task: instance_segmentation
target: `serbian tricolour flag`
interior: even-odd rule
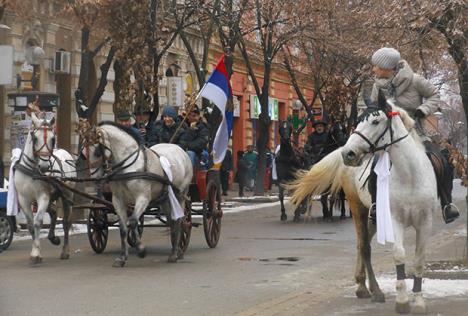
[[[229,136],[232,128],[232,121],[233,115],[232,111],[226,111],[226,105],[227,101],[232,94],[228,73],[225,65],[224,56],[223,55],[213,72],[210,76],[201,90],[199,95],[209,100],[217,106],[222,114],[222,120],[217,131],[213,144],[213,160],[215,164],[220,163],[223,161],[228,145]]]

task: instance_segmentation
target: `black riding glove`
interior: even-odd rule
[[[417,109],[414,114],[415,118],[420,119],[424,118],[425,116],[424,112],[420,109]]]

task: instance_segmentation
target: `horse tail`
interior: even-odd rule
[[[339,148],[326,156],[321,161],[316,164],[308,171],[304,170],[298,171],[296,174],[296,179],[288,183],[285,187],[292,192],[291,201],[293,205],[297,206],[307,197],[311,198],[316,195],[321,195],[328,191],[334,194],[340,189],[339,176],[342,166],[344,166],[341,155],[341,149]]]

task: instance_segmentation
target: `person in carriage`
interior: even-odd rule
[[[179,144],[180,137],[184,129],[183,125],[179,130],[180,121],[177,112],[176,108],[172,106],[166,106],[163,110],[160,120],[156,122],[154,127],[155,133],[155,144],[164,143],[171,143],[171,139],[173,144]]]
[[[198,165],[203,154],[203,152],[207,150],[209,141],[210,133],[209,129],[206,123],[201,119],[200,111],[196,105],[192,109],[188,114],[187,120],[187,124],[186,128],[182,131],[178,143],[182,148],[186,151],[190,158],[194,167]]]
[[[157,143],[156,128],[154,121],[150,118],[152,118],[152,112],[149,108],[142,106],[137,106],[134,111],[134,114],[136,121],[133,125],[138,131],[146,147],[151,147]]]
[[[439,147],[433,143],[430,138],[426,136],[422,124],[427,117],[437,111],[440,100],[440,95],[436,87],[425,78],[413,72],[406,60],[402,59],[400,54],[395,48],[383,47],[373,53],[371,60],[374,74],[376,78],[372,91],[370,102],[376,102],[378,98],[378,94],[379,90],[383,91],[387,98],[393,100],[397,106],[401,107],[410,114],[412,118],[416,120],[416,129],[425,147],[436,174],[437,184],[442,210],[442,214],[445,222],[450,223],[459,217],[459,211],[452,207],[452,196],[451,192],[452,182],[450,175],[450,164],[442,154]],[[370,212],[371,219],[375,222],[376,214],[375,206],[376,196],[376,187],[377,177],[374,171],[372,171],[369,180],[369,188],[372,198],[372,204]],[[378,155],[373,163],[373,167],[376,165]]]

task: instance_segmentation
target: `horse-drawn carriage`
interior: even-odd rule
[[[139,257],[144,257],[147,252],[140,238],[144,227],[170,227],[172,251],[168,261],[174,262],[182,258],[189,244],[192,226],[203,225],[207,244],[213,249],[219,241],[222,216],[219,171],[215,168],[208,170],[198,170],[194,172],[190,158],[182,148],[173,144],[159,144],[149,148],[145,147],[132,129],[112,122],[104,122],[92,128],[88,122],[80,132],[83,142],[80,154],[85,161],[85,168],[75,168],[75,160],[65,150],[54,150],[55,135],[52,128],[53,122],[39,118],[32,112],[33,127],[29,133],[21,158],[17,165],[13,183],[16,184],[19,202],[27,220],[28,227],[34,238],[31,259],[33,263],[41,263],[39,231],[44,213],[50,211],[51,204],[60,197],[64,211],[63,222],[65,237],[61,259],[69,258],[68,233],[70,226],[70,207],[77,209],[89,209],[88,222],[88,235],[91,246],[96,253],[101,253],[106,248],[109,227],[120,225],[121,251],[113,266],[124,266],[128,256],[128,245],[137,249]],[[76,182],[108,183],[113,195],[111,203],[98,189],[94,195],[76,187]],[[80,195],[88,199],[87,204],[76,205],[73,195]],[[31,208],[32,202],[37,202],[37,211],[35,216]],[[202,223],[191,220],[194,215],[201,215]],[[158,221],[146,224],[144,220],[151,216]],[[201,202],[201,208],[192,208],[192,202]],[[48,239],[54,240],[53,227]],[[79,173],[85,170],[89,170],[88,176]]]

